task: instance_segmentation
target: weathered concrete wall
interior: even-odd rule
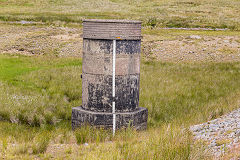
[[[116,128],[127,127],[130,125],[136,129],[144,129],[147,127],[148,111],[146,108],[139,107],[139,97],[140,63],[141,41],[141,22],[137,21],[115,20],[83,20],[83,62],[82,71],[83,69],[82,78],[82,106],[73,108],[72,111],[72,128],[74,129],[81,126],[86,123],[94,126],[108,128],[112,128],[113,123],[112,102],[115,101],[116,121]],[[115,94],[115,98],[112,97],[112,67],[113,59],[112,61],[113,53],[113,40],[116,40],[116,53]]]
[[[83,88],[82,96],[83,108],[87,110],[105,112],[112,112],[112,46],[112,40],[100,40],[84,39],[83,59],[82,90]],[[116,102],[116,112],[126,112],[135,110],[139,103],[139,86],[140,62],[141,40],[117,40],[116,43],[116,96],[115,100]]]
[[[97,112],[87,111],[85,110],[81,107],[74,107],[72,111],[72,128],[75,129],[85,124],[89,124],[93,126],[109,129],[113,128],[112,127],[113,115],[110,113]],[[142,130],[147,128],[148,110],[144,108],[140,107],[135,110],[136,111],[131,112],[117,113],[116,116],[116,128],[118,129],[123,127],[127,128],[128,126],[133,127],[137,130]]]

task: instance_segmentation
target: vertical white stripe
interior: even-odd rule
[[[116,40],[113,40],[113,61],[112,66],[113,64],[112,69],[113,69],[112,76],[112,95],[113,99],[112,106],[113,122],[113,135],[115,135],[116,125],[116,121],[115,106],[115,68],[116,64],[115,66],[116,61],[115,63],[116,59]]]

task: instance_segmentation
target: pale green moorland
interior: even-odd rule
[[[114,138],[109,131],[92,129],[88,126],[74,132],[71,129],[71,108],[81,105],[81,58],[59,58],[57,52],[47,49],[40,48],[39,50],[29,50],[40,55],[28,56],[8,53],[0,54],[0,158],[11,159],[122,159],[177,159],[181,160],[192,159],[213,159],[205,149],[204,142],[194,142],[188,129],[190,125],[202,123],[220,116],[239,107],[240,85],[240,62],[179,62],[164,62],[148,55],[148,50],[143,50],[141,68],[141,75],[140,106],[148,108],[149,112],[148,130],[137,132],[130,128],[118,132]],[[155,0],[104,0],[100,1],[84,0],[0,0],[0,20],[4,22],[25,20],[47,23],[41,25],[79,26],[83,18],[121,18],[142,20],[145,27],[143,31],[145,38],[143,42],[143,47],[154,41],[161,41],[187,35],[216,36],[240,36],[240,32],[232,30],[240,30],[239,11],[240,0],[205,0],[201,1],[191,0],[180,1],[174,0],[163,1]],[[161,30],[151,27],[192,27],[225,28],[231,29],[232,31],[195,31]],[[21,40],[11,41],[5,45],[8,46],[12,43],[19,43],[20,50],[25,47],[33,47],[25,41],[46,36],[47,29]],[[20,26],[23,33],[25,26]],[[41,43],[48,39],[42,39]],[[44,47],[53,47],[49,45]],[[88,145],[84,145],[87,141]]]
[[[240,94],[240,66],[239,62],[231,63],[165,63],[143,59],[141,66],[141,78],[140,105],[149,108],[149,113],[148,130],[140,132],[136,132],[129,129],[125,131],[120,131],[114,138],[109,131],[97,130],[87,127],[72,133],[70,124],[71,112],[71,107],[77,106],[81,104],[81,59],[74,58],[55,58],[47,56],[41,56],[31,57],[16,55],[0,55],[0,77],[1,81],[0,86],[1,90],[0,95],[1,102],[0,112],[0,116],[3,121],[0,123],[1,153],[1,157],[12,158],[52,158],[104,159],[209,159],[208,155],[204,151],[204,146],[201,144],[194,144],[191,135],[188,130],[189,125],[203,122],[217,117],[233,109],[238,107],[238,98]],[[90,143],[90,146],[79,145],[86,142]],[[57,150],[59,145],[62,150]]]
[[[240,30],[240,7],[239,9],[240,4],[239,0],[180,0],[182,1],[176,0],[0,0],[0,20],[5,21],[18,21],[22,20],[43,22],[50,23],[77,23],[81,22],[83,18],[96,18],[119,19],[133,19],[142,20],[145,26],[172,27],[196,27],[219,28],[228,28],[236,30]]]

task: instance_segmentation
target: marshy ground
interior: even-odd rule
[[[208,149],[207,151],[208,141],[194,141],[192,133],[188,130],[189,126],[206,122],[217,118],[239,108],[240,85],[240,9],[238,0],[182,0],[153,1],[143,0],[38,0],[0,0],[0,139],[0,158],[7,159],[121,159],[208,159],[216,159]],[[74,132],[71,129],[71,108],[81,105],[81,98],[82,32],[81,23],[83,18],[134,19],[143,21],[143,29],[140,92],[140,105],[149,109],[148,129],[137,133],[129,128],[118,132],[114,138],[109,131],[101,130],[96,130],[87,126]],[[230,150],[226,150],[226,154],[217,159],[239,159],[240,146]],[[188,28],[184,30],[162,28],[182,28]],[[192,28],[203,28],[198,30]]]
[[[23,158],[53,159],[57,158],[82,159],[131,159],[135,157],[141,157],[147,159],[161,158],[166,159],[211,159],[211,153],[204,149],[207,142],[194,142],[191,134],[187,129],[189,125],[201,123],[218,117],[239,107],[239,98],[240,92],[239,83],[240,33],[236,31],[212,31],[170,30],[156,28],[152,29],[148,27],[143,28],[141,78],[140,105],[149,108],[149,127],[147,131],[137,132],[129,130],[118,133],[116,137],[112,137],[110,133],[86,128],[72,133],[70,124],[71,108],[81,104],[81,68],[82,32],[81,27],[64,26],[66,27],[43,25],[19,25],[2,23],[0,27],[1,38],[0,49],[0,86],[1,90],[0,117],[5,122],[1,122],[0,129],[2,143],[1,148],[1,156],[8,159]],[[238,152],[228,153],[227,158],[239,156]]]

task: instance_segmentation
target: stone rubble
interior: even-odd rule
[[[208,143],[208,147],[213,155],[217,157],[221,156],[222,155],[227,151],[230,149],[240,145],[240,108],[228,114],[218,118],[202,124],[195,125],[190,127],[190,129],[193,133],[195,141],[196,140],[202,140],[207,142]]]

